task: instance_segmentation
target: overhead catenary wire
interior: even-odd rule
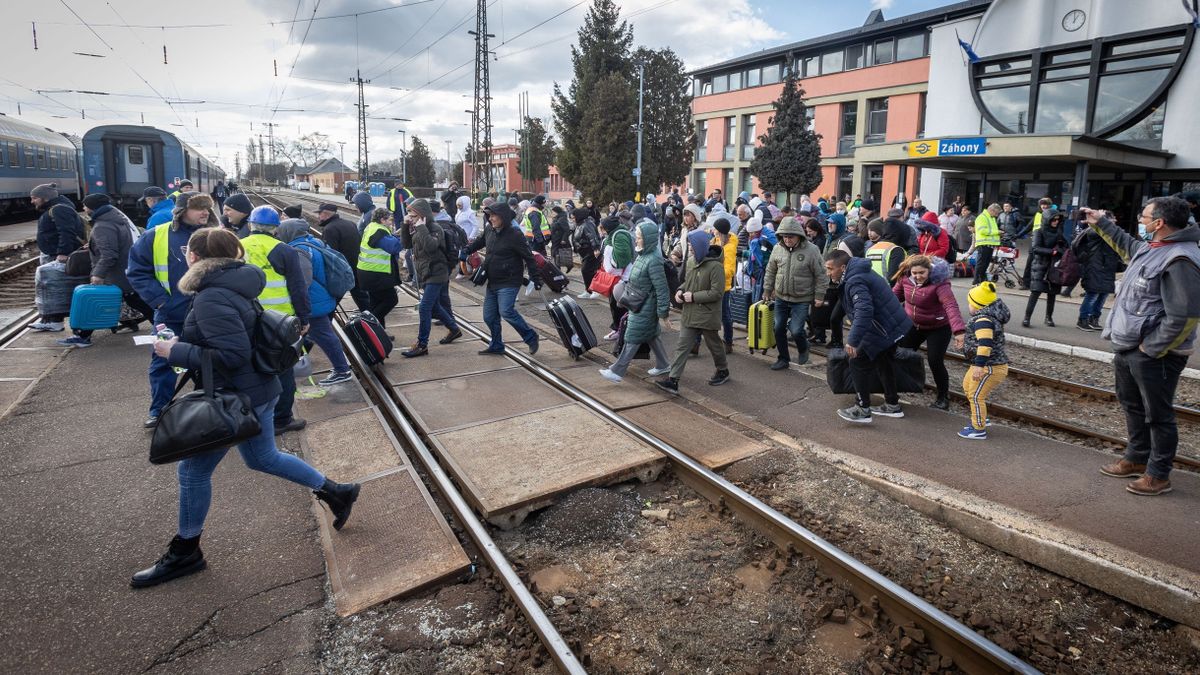
[[[40,22],[45,25],[86,26],[93,28],[129,28],[139,30],[176,30],[230,28],[243,26],[247,24],[221,23],[165,25],[96,23],[86,24],[81,19],[78,23],[64,22]],[[398,5],[390,5],[385,7],[357,12],[313,17],[312,21],[320,21],[368,15],[425,4],[436,0],[416,0]],[[311,19],[284,20],[270,21],[251,25],[274,26],[279,26],[308,21]]]

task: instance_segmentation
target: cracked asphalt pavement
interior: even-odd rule
[[[176,465],[152,466],[146,459],[150,434],[140,427],[146,411],[148,350],[133,346],[129,336],[96,333],[94,348],[69,352],[0,424],[1,492],[5,501],[0,515],[0,633],[6,637],[3,671],[25,673],[240,672],[315,672],[319,629],[327,617],[324,567],[308,490],[249,470],[233,452],[215,473],[213,503],[202,544],[210,567],[197,575],[137,592],[128,587],[129,576],[161,555],[175,530],[177,513]]]

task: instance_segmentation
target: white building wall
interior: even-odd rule
[[[1200,113],[1197,109],[1197,104],[1200,100],[1200,45],[1194,44],[1181,72],[1169,92],[1163,130],[1163,150],[1177,154],[1169,163],[1169,169],[1191,169],[1200,168]]]
[[[975,33],[981,17],[977,16],[933,26],[930,38],[930,71],[926,113],[926,137],[977,135],[980,131],[981,115],[975,106],[970,87],[969,64],[958,42],[958,35],[968,42]],[[942,170],[922,169],[921,196],[923,203],[940,207],[943,203],[942,188]]]

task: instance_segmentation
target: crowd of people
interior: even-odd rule
[[[935,385],[934,408],[948,410],[949,376],[943,359],[951,345],[971,363],[962,382],[971,416],[959,437],[987,439],[987,397],[1008,375],[1005,329],[1011,313],[985,269],[987,259],[1005,238],[1032,235],[1025,326],[1044,293],[1048,326],[1066,278],[1055,274],[1069,256],[1080,267],[1084,293],[1078,328],[1095,330],[1108,294],[1118,294],[1103,335],[1114,344],[1117,395],[1126,414],[1130,440],[1124,458],[1101,469],[1109,476],[1137,478],[1127,488],[1138,495],[1169,493],[1169,473],[1178,442],[1173,406],[1175,387],[1193,347],[1200,312],[1200,227],[1196,226],[1197,196],[1151,198],[1139,217],[1137,237],[1128,233],[1106,212],[1082,209],[1072,218],[1045,202],[1027,231],[1011,205],[992,204],[976,217],[965,203],[950,205],[938,215],[914,201],[910,207],[881,213],[874,199],[800,201],[799,208],[776,205],[772,194],[739,194],[730,209],[719,189],[706,198],[673,191],[664,198],[610,205],[603,215],[593,202],[547,206],[545,197],[487,196],[478,205],[452,188],[439,200],[415,198],[400,185],[380,208],[366,192],[350,197],[362,216],[356,224],[340,216],[336,204],[323,203],[316,214],[321,236],[312,236],[300,208],[255,207],[241,192],[224,193],[221,214],[211,194],[148,187],[143,196],[150,218],[143,231],[101,193],[84,198],[84,220],[51,183],[30,193],[40,212],[37,240],[44,267],[61,274],[76,253],[88,252],[78,282],[118,286],[128,310],[130,329],[146,319],[175,337],[155,342],[149,368],[149,412],[143,426],[153,429],[178,390],[180,368],[194,374],[206,358],[213,362],[216,384],[248,395],[263,431],[238,447],[247,466],[305,485],[331,508],[336,529],[345,524],[360,487],[332,482],[301,460],[278,450],[273,437],[306,426],[293,412],[297,381],[292,370],[266,376],[250,360],[259,307],[297,317],[306,343],[325,352],[334,369],[319,385],[327,388],[354,378],[332,326],[333,315],[344,294],[384,326],[404,281],[421,288],[417,341],[401,353],[409,359],[427,355],[433,321],[447,329],[439,344],[450,344],[464,335],[453,314],[448,284],[467,275],[484,288],[484,320],[492,337],[480,354],[503,354],[502,320],[515,329],[533,355],[540,339],[516,308],[520,288],[541,289],[547,269],[573,266],[577,255],[585,284],[579,300],[607,299],[611,321],[606,339],[623,345],[602,377],[620,383],[639,349],[653,353],[655,385],[676,394],[689,359],[704,343],[715,366],[707,384],[717,386],[729,381],[734,314],[761,300],[772,306],[776,372],[807,361],[811,343],[845,350],[856,398],[836,414],[852,424],[903,416],[895,376],[897,349],[924,347]],[[149,586],[204,569],[199,540],[211,497],[211,476],[224,451],[187,459],[179,464],[179,529],[162,558],[130,580],[134,587]],[[974,255],[977,263],[964,317],[950,287],[951,267]],[[31,330],[63,332],[66,311],[44,311]],[[599,293],[591,286],[601,270],[620,283],[618,292]],[[59,343],[79,349],[91,346],[91,331],[79,330]],[[663,329],[679,331],[672,359],[663,338]],[[1128,283],[1116,284],[1115,275],[1125,266]]]

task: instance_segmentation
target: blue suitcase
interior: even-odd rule
[[[75,288],[72,297],[70,315],[70,325],[72,329],[85,330],[107,329],[119,325],[122,302],[122,291],[118,286],[85,284]]]

